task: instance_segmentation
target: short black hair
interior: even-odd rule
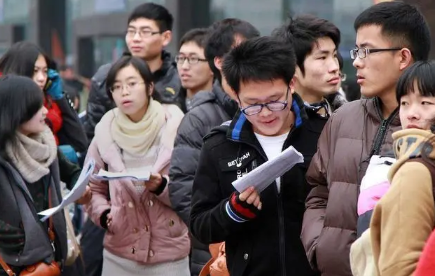
[[[158,27],[160,32],[172,31],[173,23],[173,17],[165,7],[154,3],[145,3],[138,6],[133,10],[128,19],[128,24],[140,18],[144,18],[149,19],[155,21]]]
[[[154,81],[153,75],[147,63],[143,59],[136,57],[127,55],[122,57],[111,66],[107,75],[106,82],[106,91],[109,98],[113,101],[113,96],[110,90],[115,83],[116,77],[120,70],[130,65],[131,65],[138,71],[142,78],[145,83],[145,89],[144,93],[149,94],[151,88]],[[157,95],[159,93],[153,93]]]
[[[294,45],[297,60],[297,64],[303,74],[305,73],[304,66],[304,62],[306,58],[312,51],[318,39],[328,37],[333,41],[336,47],[337,51],[340,43],[341,37],[340,30],[330,21],[311,15],[302,15],[293,19],[290,17],[289,22],[278,28],[273,31],[272,35]]]
[[[396,89],[396,98],[399,103],[401,98],[406,95],[410,92],[415,91],[415,84],[419,91],[422,96],[431,97],[435,97],[435,61],[419,61],[416,62],[406,69],[399,79]]]
[[[35,82],[31,78],[11,74],[0,77],[0,155],[7,158],[5,151],[6,145],[10,144],[15,145],[17,142],[17,132],[20,126],[30,120],[43,106],[43,94],[41,90]]]
[[[362,27],[371,25],[380,26],[382,31],[382,35],[391,41],[393,47],[405,47],[410,50],[415,61],[423,60],[427,60],[428,58],[431,45],[430,32],[428,25],[424,17],[419,10],[415,6],[401,2],[394,1],[390,2],[384,2],[371,6],[360,14],[356,19],[354,25],[355,31],[358,31]]]
[[[196,29],[192,29],[185,33],[181,39],[179,44],[179,48],[181,48],[184,44],[189,42],[193,42],[199,46],[201,48],[205,49],[206,45],[206,40],[208,32],[207,28],[194,28]]]
[[[245,41],[233,49],[225,56],[223,64],[223,73],[229,85],[237,95],[240,91],[240,84],[252,81],[256,82],[267,81],[271,81],[281,79],[286,83],[290,83],[295,73],[296,59],[294,49],[292,46],[280,39],[268,36],[253,38]]]
[[[221,58],[230,51],[233,46],[235,41],[235,37],[238,36],[248,39],[260,36],[260,32],[251,24],[249,22],[238,19],[232,18],[228,18],[214,23],[209,27],[209,34],[207,40],[205,51],[205,57],[208,61],[210,67],[215,76],[221,82],[221,76],[220,71],[215,67],[214,60],[216,57]]]

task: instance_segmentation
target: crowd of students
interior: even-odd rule
[[[394,1],[376,4],[363,11],[355,20],[356,46],[350,52],[362,98],[357,100],[342,89],[344,59],[339,55],[340,30],[330,21],[310,15],[297,15],[265,37],[248,21],[230,18],[215,22],[210,27],[190,30],[182,37],[175,57],[164,50],[172,38],[173,17],[164,6],[147,2],[135,8],[128,19],[125,40],[129,51],[112,63],[101,66],[92,78],[85,118],[79,118],[55,63],[33,43],[16,42],[0,60],[0,190],[4,198],[0,202],[0,275],[77,275],[100,276],[125,275],[171,276],[226,275],[236,276],[293,275],[298,276],[431,275],[434,257],[433,232],[435,225],[435,135],[435,61],[428,61],[431,42],[427,21],[415,6]],[[125,178],[104,181],[92,175],[85,192],[75,204],[82,205],[88,218],[80,232],[80,258],[72,250],[76,233],[71,233],[68,217],[61,211],[42,223],[38,212],[60,204],[63,183],[72,190],[81,171],[80,164],[95,160],[95,175],[100,169],[118,173],[151,173],[148,181]],[[240,193],[231,184],[291,146],[303,155],[303,161],[276,179],[263,191],[256,191],[255,184]]]

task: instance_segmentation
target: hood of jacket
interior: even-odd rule
[[[428,130],[414,129],[405,129],[393,133],[393,148],[397,161],[392,167],[389,173],[389,179],[391,183],[391,181],[398,170],[407,160],[420,157],[425,158],[435,159],[435,149],[434,151],[435,136],[432,132]]]
[[[216,80],[213,85],[212,91],[200,91],[193,97],[192,102],[192,108],[203,104],[209,102],[217,102],[225,111],[232,119],[235,115],[239,109],[237,102],[230,97],[223,89],[220,83]]]
[[[163,62],[161,68],[155,71],[153,74],[156,79],[157,80],[167,75],[169,69],[170,70],[172,68],[176,68],[176,64],[170,53],[164,50],[163,50],[161,55],[162,61]]]

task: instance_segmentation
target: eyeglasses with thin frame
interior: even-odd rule
[[[113,94],[121,94],[124,88],[129,92],[130,92],[136,89],[140,84],[144,84],[146,82],[141,82],[131,81],[125,84],[115,84],[108,90]]]
[[[178,55],[175,58],[176,63],[182,66],[187,59],[188,64],[196,64],[200,62],[206,62],[207,60],[208,59],[203,59],[198,57],[192,56],[193,57],[189,57]]]
[[[269,109],[269,110],[273,112],[277,111],[281,111],[285,109],[288,105],[288,100],[289,88],[288,86],[285,98],[287,100],[283,101],[274,101],[263,104],[258,104],[250,105],[246,107],[241,109],[241,110],[245,115],[250,116],[258,114],[262,111],[264,106],[265,107]],[[241,102],[240,99],[239,97],[239,101]]]
[[[350,50],[350,56],[353,61],[357,57],[361,59],[368,57],[366,56],[372,53],[390,51],[397,51],[403,49],[401,48],[386,48],[372,49],[366,48],[362,47],[364,48],[357,48]]]
[[[159,31],[154,31],[147,29],[141,29],[137,30],[133,29],[128,29],[126,35],[127,37],[132,38],[138,33],[140,38],[145,38],[150,37],[156,34],[161,34],[161,32]]]
[[[339,75],[342,82],[346,81],[347,77],[348,76],[344,73],[340,73]]]

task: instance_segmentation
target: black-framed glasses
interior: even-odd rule
[[[250,116],[258,114],[262,111],[264,106],[273,112],[276,111],[281,111],[285,109],[288,105],[288,100],[289,88],[288,86],[285,98],[287,100],[283,101],[276,101],[270,102],[263,104],[257,104],[251,105],[241,109],[241,110],[245,115]],[[240,99],[239,97],[239,101],[241,102]]]
[[[156,34],[160,34],[162,32],[158,31],[154,31],[147,29],[141,29],[137,30],[133,29],[128,29],[126,35],[127,37],[132,38],[138,33],[140,38],[145,38],[150,37]]]
[[[176,63],[180,65],[185,64],[183,63],[187,60],[189,64],[196,64],[200,62],[206,62],[207,60],[208,59],[203,59],[198,57],[192,56],[193,57],[189,57],[178,55],[175,58]]]
[[[113,94],[121,94],[124,88],[129,92],[130,92],[136,89],[140,84],[144,84],[146,82],[141,82],[131,81],[125,84],[115,84],[108,90]]]
[[[403,49],[401,48],[382,48],[376,49],[360,48],[357,48],[350,50],[350,56],[353,60],[357,58],[357,57],[361,59],[368,57],[366,56],[372,53],[390,51],[397,51]]]

